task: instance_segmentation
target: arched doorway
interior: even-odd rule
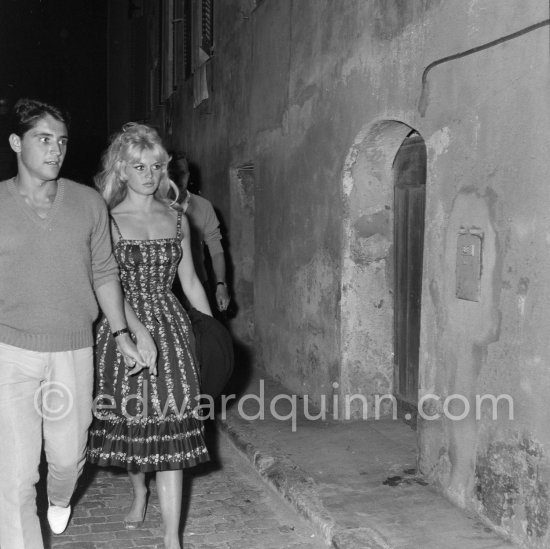
[[[394,393],[398,402],[399,415],[407,420],[415,421],[418,399],[419,355],[423,256],[426,173],[426,148],[423,138],[413,130],[403,141],[393,161],[394,187],[394,308]]]
[[[363,411],[367,408],[369,418],[387,412],[388,398],[377,410],[377,401],[384,396],[393,395],[402,409],[404,402],[416,402],[418,378],[418,332],[408,331],[416,334],[416,378],[409,376],[400,381],[395,364],[397,333],[395,328],[396,254],[396,228],[401,231],[402,223],[395,221],[395,184],[400,189],[418,168],[418,150],[424,149],[423,180],[425,184],[425,147],[423,139],[408,125],[396,120],[383,120],[368,124],[358,135],[346,159],[343,176],[342,268],[340,312],[341,340],[340,413],[343,418],[348,414],[353,418],[365,417]],[[415,265],[420,267],[412,277],[417,283],[415,287],[417,305],[420,298],[422,260]],[[346,411],[345,406],[345,395],[360,395],[365,399],[354,399]],[[423,253],[418,247],[410,250],[411,257]],[[408,388],[402,397],[399,391],[403,386]],[[423,237],[419,236],[414,242],[422,241]],[[416,191],[405,190],[407,195]],[[409,158],[413,150],[416,155]],[[402,415],[409,413],[408,407]]]

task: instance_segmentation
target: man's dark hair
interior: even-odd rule
[[[56,120],[65,124],[68,128],[70,121],[68,114],[56,107],[47,103],[31,99],[24,98],[18,100],[14,106],[12,111],[11,132],[21,137],[28,131],[35,126],[38,121],[48,115],[52,116]]]

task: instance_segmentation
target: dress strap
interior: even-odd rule
[[[183,212],[182,210],[178,210],[177,219],[177,232],[176,237],[179,241],[180,240],[182,239],[181,226],[181,222],[183,214]]]
[[[122,239],[123,237],[118,225],[116,221],[113,216],[110,216],[110,219],[112,223],[115,228],[117,233],[118,233],[119,239]]]

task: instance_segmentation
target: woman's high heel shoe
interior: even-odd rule
[[[139,528],[142,523],[144,522],[146,511],[147,504],[145,503],[142,510],[141,518],[137,520],[130,520],[124,519],[124,525],[125,529],[132,530]]]

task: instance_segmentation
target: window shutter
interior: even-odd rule
[[[186,0],[184,7],[183,24],[184,25],[183,36],[183,50],[184,72],[184,76],[186,79],[190,77],[192,73],[192,9],[190,0]]]
[[[208,56],[211,56],[213,52],[213,0],[202,0],[202,10],[201,17],[202,21],[201,38],[201,47]]]

